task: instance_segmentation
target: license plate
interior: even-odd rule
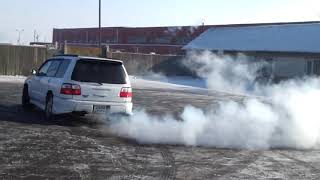
[[[100,105],[94,105],[93,108],[93,112],[96,113],[106,113],[110,110],[110,106]]]

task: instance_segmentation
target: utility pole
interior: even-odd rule
[[[34,42],[39,42],[39,35],[35,29],[34,32]]]
[[[40,34],[38,32],[35,37],[37,43],[38,41],[39,43]]]
[[[99,48],[101,48],[101,0],[99,0]]]
[[[20,45],[21,45],[21,35],[23,31],[24,33],[24,29],[16,29],[17,33],[18,31],[18,35],[17,44]]]

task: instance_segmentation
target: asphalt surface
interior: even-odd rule
[[[276,149],[264,151],[237,150],[195,147],[160,145],[143,145],[131,140],[117,137],[106,131],[106,124],[103,120],[93,117],[82,118],[71,116],[62,116],[50,122],[44,120],[43,113],[38,110],[23,111],[20,104],[22,84],[0,83],[0,179],[92,179],[96,180],[103,179],[222,179],[320,179],[320,150],[301,151],[297,150]],[[146,108],[151,114],[162,114],[167,113],[178,114],[186,104],[191,104],[197,107],[205,108],[214,102],[231,99],[241,101],[242,97],[220,93],[201,91],[160,90],[151,88],[147,89],[139,89],[135,87],[134,92],[134,108]]]

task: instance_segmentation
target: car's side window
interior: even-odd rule
[[[65,74],[67,70],[70,63],[70,61],[68,60],[65,60],[61,61],[59,68],[56,74],[57,79],[58,78],[62,78]]]
[[[50,77],[55,77],[57,72],[60,65],[60,62],[62,61],[58,60],[55,60],[51,61],[51,63],[49,69],[48,67],[47,76]]]
[[[44,64],[43,64],[39,70],[38,74],[36,75],[39,76],[46,76],[47,74],[47,72],[51,64],[51,61],[48,61]]]

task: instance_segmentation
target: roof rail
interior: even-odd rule
[[[55,57],[64,56],[67,57],[79,57],[79,55],[73,54],[60,54],[52,56]]]

